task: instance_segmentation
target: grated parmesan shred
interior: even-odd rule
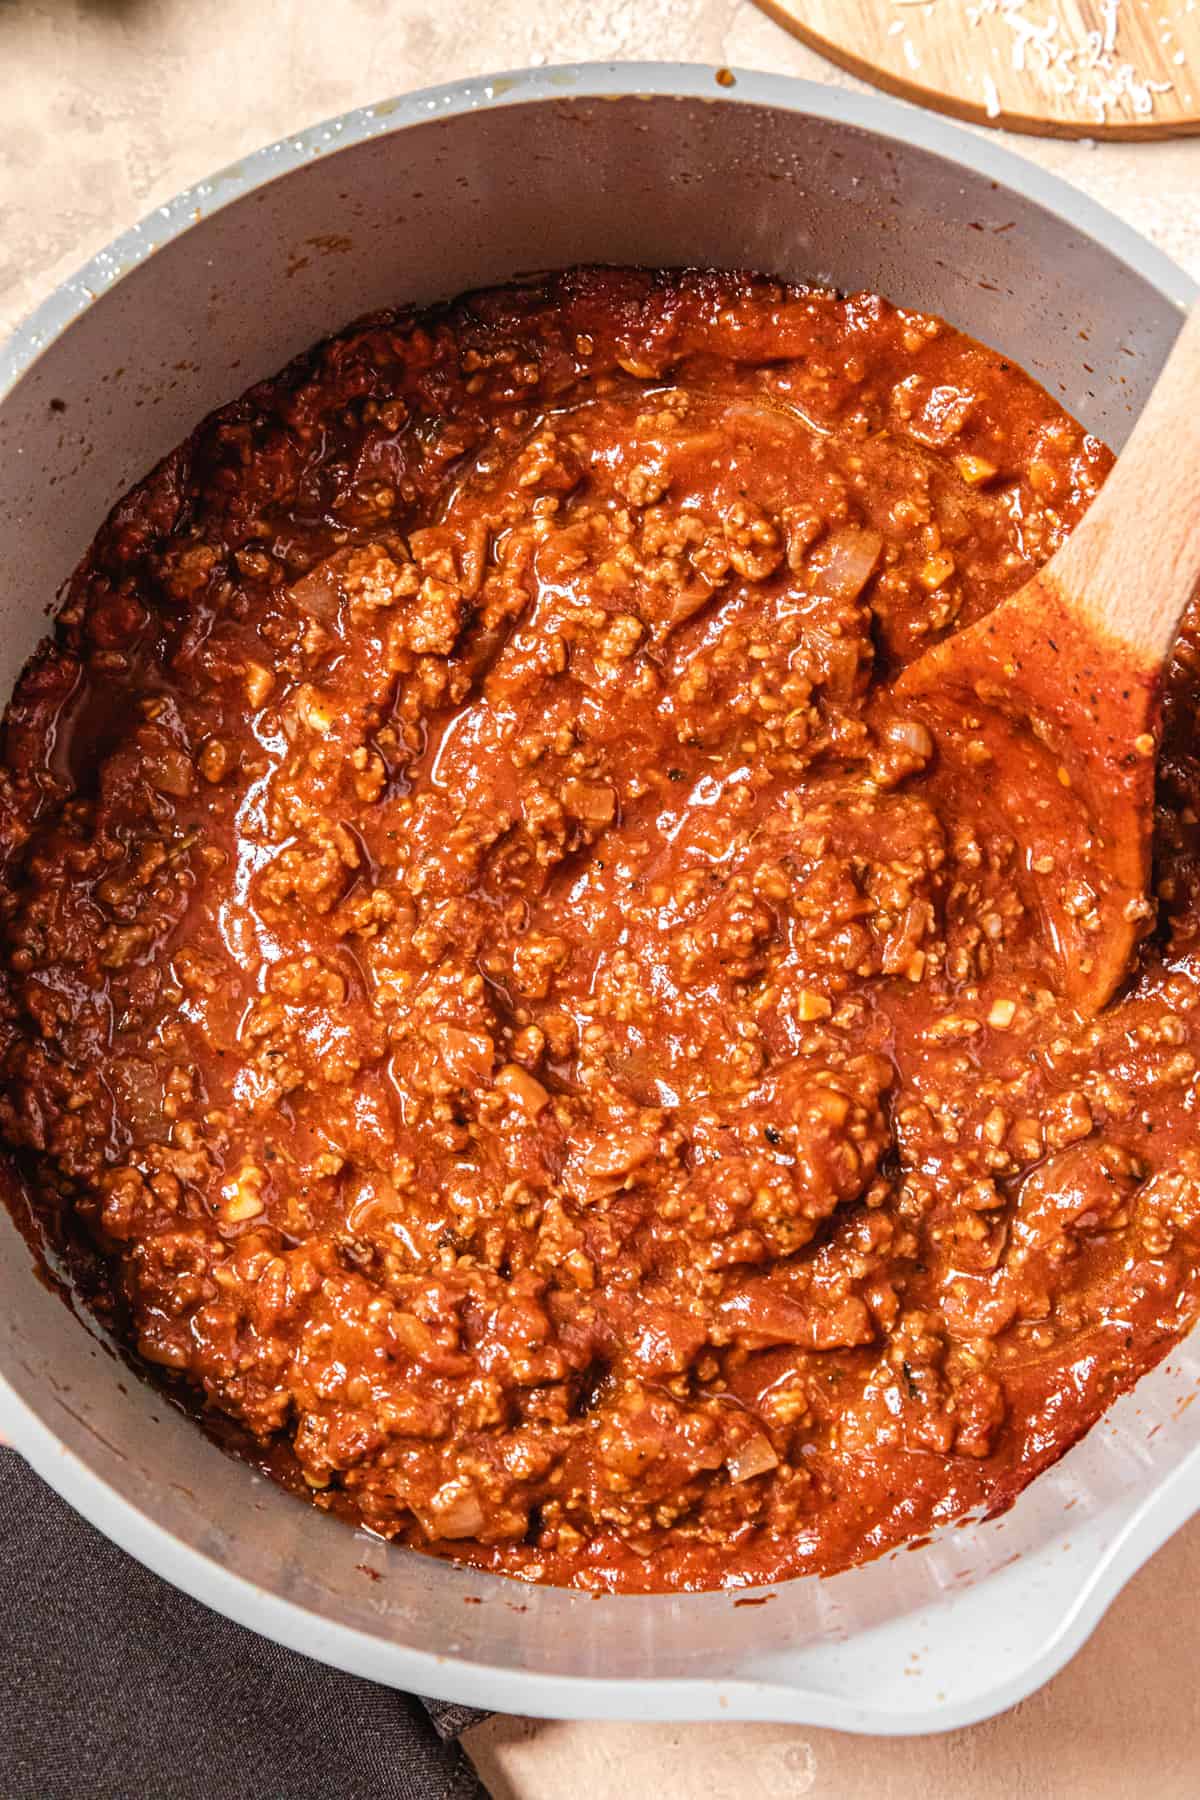
[[[1072,101],[1080,110],[1090,113],[1097,125],[1105,124],[1115,110],[1146,118],[1153,113],[1158,94],[1173,91],[1173,83],[1141,75],[1132,63],[1120,57],[1121,0],[1099,0],[1099,26],[1087,32],[1081,42],[1071,40],[1051,0],[1039,0],[1035,9],[1029,0],[973,0],[962,9],[969,24],[977,27],[986,19],[998,19],[1010,32],[1009,59],[1015,74],[1032,73],[1055,98]],[[980,76],[988,118],[998,117],[1003,109],[995,79],[987,72]],[[933,0],[892,0],[893,6],[904,7],[919,3],[927,11]],[[903,48],[910,67],[918,67],[907,38]],[[1181,51],[1173,59],[1177,67],[1185,62]],[[1191,11],[1195,0],[1188,0],[1187,11]]]

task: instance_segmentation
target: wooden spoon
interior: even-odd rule
[[[1032,579],[981,621],[939,643],[903,672],[896,685],[897,698],[917,700],[947,756],[1004,809],[1016,840],[1026,890],[1036,904],[1066,994],[1085,1015],[1101,1009],[1120,982],[1154,911],[1147,899],[1163,677],[1183,612],[1200,582],[1200,313],[1197,307],[1188,319],[1123,452],[1084,518],[1064,545]]]

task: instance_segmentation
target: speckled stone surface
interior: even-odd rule
[[[420,85],[512,67],[560,61],[665,58],[756,67],[855,85],[760,14],[749,0],[309,0],[0,0],[0,334],[120,228],[182,188],[251,149],[330,114]],[[743,1796],[864,1800],[1120,1800],[1135,1794],[1190,1800],[1200,1794],[1200,1687],[1193,1674],[1200,1649],[1200,1519],[1135,1578],[1075,1662],[1044,1690],[1000,1720],[934,1739],[868,1739],[788,1726],[551,1723],[499,1718],[473,1729],[468,1745],[496,1800],[742,1800]],[[1135,222],[1200,279],[1200,139],[1131,147],[1022,139],[1012,144]],[[1189,0],[1152,0],[1165,15]]]

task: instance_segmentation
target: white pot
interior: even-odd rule
[[[533,270],[580,262],[734,265],[886,295],[935,312],[1014,357],[1089,427],[1119,446],[1163,359],[1194,284],[1143,239],[1072,189],[980,138],[903,106],[792,80],[740,73],[729,87],[703,66],[622,64],[525,72],[428,91],[351,114],[260,152],[159,209],[56,292],[0,353],[0,611],[5,692],[45,626],[47,608],[116,498],[209,411],[355,315],[398,301],[428,301]],[[1000,1520],[942,1532],[927,1546],[831,1579],[783,1583],[766,1606],[737,1606],[734,1594],[593,1598],[472,1573],[379,1542],[301,1504],[225,1455],[129,1369],[37,1276],[31,1253],[0,1207],[0,1428],[48,1482],[113,1540],[188,1593],[271,1638],[373,1680],[485,1707],[553,1716],[784,1719],[867,1732],[915,1732],[966,1724],[1009,1705],[1049,1677],[1077,1648],[1128,1575],[1193,1511],[1200,1491],[1200,1407],[1185,1409],[1200,1379],[1200,1357],[1183,1344]]]

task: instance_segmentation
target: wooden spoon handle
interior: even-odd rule
[[[1198,305],[1186,320],[1151,395],[1116,464],[1085,517],[1045,570],[1064,600],[1078,609],[1098,636],[1110,635],[1133,666],[1158,668],[1169,655],[1182,614],[1200,579],[1200,309]]]

